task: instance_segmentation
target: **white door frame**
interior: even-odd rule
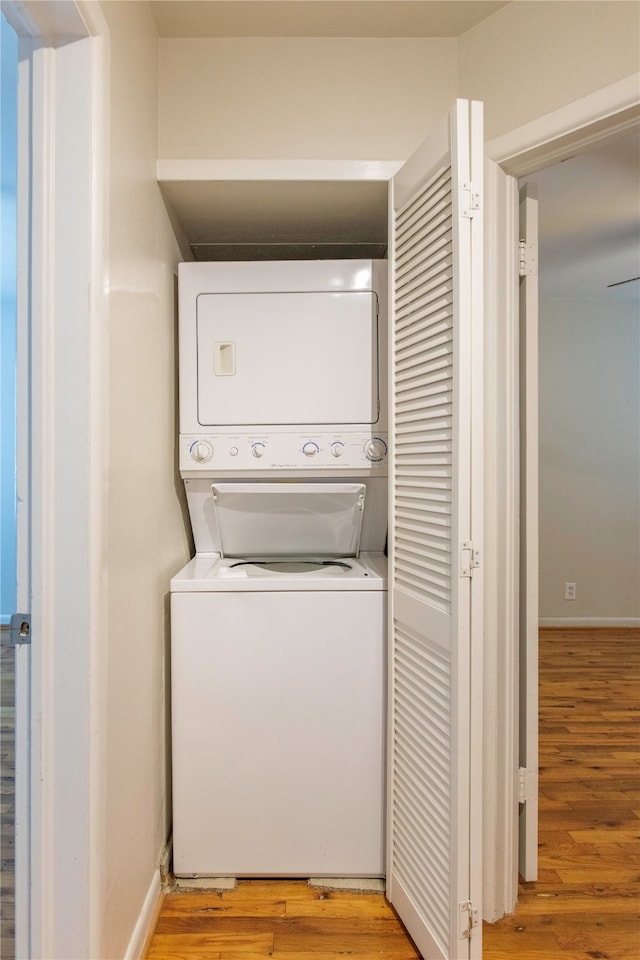
[[[485,457],[485,522],[487,531],[485,549],[485,724],[484,863],[485,919],[492,921],[515,908],[518,886],[518,696],[519,572],[519,421],[518,267],[517,263],[518,219],[517,180],[587,148],[603,139],[636,126],[640,121],[640,74],[634,74],[489,142],[486,149],[486,320],[485,385],[486,440]]]
[[[3,11],[19,36],[18,328],[18,495],[21,506],[18,523],[18,608],[32,616],[31,645],[18,650],[16,721],[16,957],[87,958],[97,941],[100,895],[100,856],[101,754],[94,749],[102,730],[101,717],[105,619],[101,615],[102,446],[106,353],[102,304],[105,237],[104,157],[107,108],[106,28],[98,3],[61,2],[42,5],[25,0],[3,0]]]

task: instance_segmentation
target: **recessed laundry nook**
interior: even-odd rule
[[[172,870],[176,883],[326,878],[357,884],[378,881],[421,952],[444,957],[468,945],[481,917],[469,890],[479,890],[480,874],[468,872],[474,843],[472,787],[481,770],[473,743],[481,734],[474,689],[482,673],[470,671],[472,575],[480,554],[472,538],[472,438],[478,414],[475,340],[481,323],[479,195],[470,183],[482,181],[482,105],[459,100],[405,165],[389,164],[385,181],[242,182],[245,186],[167,177],[181,162],[158,164],[165,201],[186,255],[178,270],[179,431],[177,455],[195,553],[171,578],[171,686]],[[181,165],[195,178],[216,164]],[[388,562],[393,564],[393,595],[389,594]]]
[[[173,832],[173,869],[176,877],[383,876],[386,667],[387,403],[386,378],[386,262],[361,260],[181,263],[179,276],[180,414],[179,456],[195,544],[196,555],[171,581]]]

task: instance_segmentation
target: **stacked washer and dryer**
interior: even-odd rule
[[[386,419],[386,261],[183,263],[179,273],[180,472],[184,480],[196,554],[171,582],[172,655],[173,829],[175,876],[334,877],[379,877],[384,875],[384,760],[385,756],[387,456]]]

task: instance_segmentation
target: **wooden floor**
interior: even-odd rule
[[[319,960],[375,960],[418,960],[419,955],[382,894],[338,893],[313,889],[304,881],[243,881],[233,893],[201,893],[171,894],[167,895],[147,957],[151,960],[254,960],[271,956],[275,960],[296,960],[307,957]]]
[[[3,628],[0,644],[0,956],[1,960],[13,960],[14,954],[14,819],[15,815],[14,794],[15,722],[14,695],[14,649],[4,637],[5,632]]]
[[[484,960],[596,960],[639,960],[640,948],[640,631],[636,630],[547,630],[540,632],[540,771],[539,882],[521,884],[516,914],[493,925],[484,925]]]
[[[521,885],[517,913],[485,928],[483,960],[640,960],[639,887],[640,767],[640,631],[543,631],[540,635],[540,882]],[[149,960],[249,960],[272,956],[276,960],[344,960],[417,960],[417,952],[382,895],[330,893],[310,889],[304,882],[246,881],[234,893],[168,893],[147,954]]]

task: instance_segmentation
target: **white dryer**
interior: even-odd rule
[[[214,519],[209,547],[218,539],[221,556],[199,554],[172,580],[172,644],[174,871],[177,876],[382,876],[384,872],[384,749],[386,561],[382,553],[363,555],[360,546],[367,491],[365,483],[212,483],[209,506]]]

